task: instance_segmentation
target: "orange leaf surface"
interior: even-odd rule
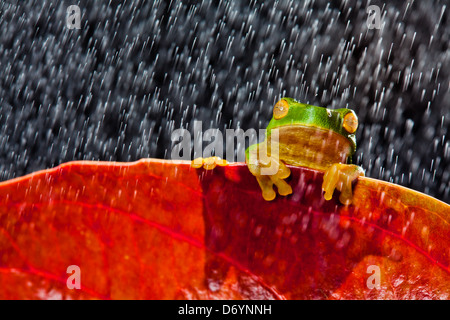
[[[257,183],[244,164],[234,164],[209,171],[190,168],[189,163],[147,159],[132,163],[90,162],[73,162],[16,179],[0,183],[0,299],[226,299],[450,299],[450,206],[426,195],[399,186],[368,178],[360,178],[354,188],[354,204],[348,207],[339,204],[336,193],[331,201],[324,201],[321,189],[322,173],[305,168],[291,167],[292,175],[288,180],[293,187],[293,195],[268,202],[263,200]],[[81,289],[69,289],[67,268],[73,264],[80,268]],[[370,285],[373,267],[379,270],[379,287]]]

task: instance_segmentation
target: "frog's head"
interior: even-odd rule
[[[343,136],[348,140],[351,148],[351,155],[355,152],[356,146],[356,140],[355,135],[358,125],[358,119],[354,111],[346,108],[336,109],[329,109],[322,107],[314,106],[298,102],[294,99],[284,97],[275,104],[273,111],[273,116],[267,128],[268,135],[272,129],[284,126],[291,126],[300,125],[304,127],[313,127],[310,129],[317,129],[330,130]]]

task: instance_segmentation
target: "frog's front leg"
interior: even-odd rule
[[[360,176],[364,176],[364,171],[360,166],[355,165],[336,163],[329,168],[325,171],[324,178],[322,186],[322,190],[325,191],[324,198],[329,201],[332,197],[334,190],[337,189],[341,192],[339,199],[342,204],[347,205],[352,204],[352,182]]]
[[[292,193],[292,188],[284,179],[288,178],[290,174],[290,170],[282,161],[275,157],[268,154],[265,143],[250,146],[247,154],[246,159],[249,170],[256,178],[259,185],[262,191],[262,196],[267,201],[275,200],[276,194],[274,190],[273,185],[277,186],[278,193],[283,196],[286,196]]]
[[[191,167],[196,168],[200,168],[202,167],[207,170],[211,170],[215,168],[217,165],[222,166],[227,166],[228,162],[224,159],[220,159],[222,158],[216,156],[212,157],[202,158],[197,158],[191,161]]]

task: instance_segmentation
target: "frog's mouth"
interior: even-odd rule
[[[348,158],[352,155],[352,145],[351,141],[342,135],[332,130],[299,124],[288,124],[273,129],[268,132],[268,146],[277,141],[272,141],[272,131],[278,130],[278,143],[280,158],[284,160],[286,163],[294,165],[307,166],[319,169],[323,169],[335,163],[346,163]]]

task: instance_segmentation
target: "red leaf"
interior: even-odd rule
[[[0,299],[68,298],[157,299],[253,299],[257,298],[280,299],[370,299],[385,298],[408,299],[448,299],[450,295],[450,206],[420,193],[398,186],[368,178],[359,178],[354,191],[354,205],[344,207],[335,199],[324,201],[321,190],[322,173],[309,169],[291,167],[292,176],[288,179],[294,190],[293,195],[270,202],[264,201],[256,181],[243,163],[208,171],[190,168],[189,163],[154,160],[143,160],[134,163],[74,162],[0,184]],[[81,271],[81,290],[69,289],[66,284],[69,265],[79,266]],[[380,287],[370,289],[368,268],[372,264],[380,269]]]

